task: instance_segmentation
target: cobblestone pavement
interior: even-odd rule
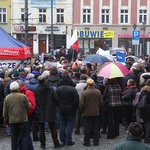
[[[121,124],[120,127],[120,136],[115,139],[106,139],[106,135],[105,134],[101,134],[101,137],[99,142],[99,146],[93,146],[92,143],[92,139],[91,141],[91,145],[92,146],[88,147],[83,146],[83,133],[82,131],[80,135],[75,135],[73,132],[73,140],[75,143],[75,145],[71,146],[65,146],[58,149],[65,150],[112,150],[114,146],[115,145],[126,140],[126,132],[123,126]],[[4,129],[0,128],[0,150],[11,150],[11,149],[10,142],[11,144],[10,137],[5,136],[4,133]],[[50,132],[49,134],[48,132],[46,135],[47,142],[46,140],[46,149],[49,150],[54,150]],[[40,150],[40,142],[33,142],[35,150]],[[58,132],[59,134],[59,131]]]

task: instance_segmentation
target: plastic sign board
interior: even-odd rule
[[[133,30],[132,33],[132,45],[139,45],[140,35],[140,30]]]
[[[140,40],[140,30],[133,30],[132,33],[132,40]]]
[[[78,30],[78,38],[114,38],[114,31],[110,30],[105,31],[93,30]]]

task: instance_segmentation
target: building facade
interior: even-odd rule
[[[80,50],[84,53],[89,50],[91,53],[95,53],[98,48],[100,47],[105,50],[110,49],[114,47],[123,47],[127,50],[129,54],[134,53],[135,55],[139,55],[143,53],[146,54],[150,54],[150,25],[150,0],[74,0],[73,7],[73,28],[78,28],[79,46]],[[134,29],[140,31],[140,40],[133,43],[132,38],[132,33]]]
[[[0,0],[0,27],[1,27],[10,34],[11,34],[11,9],[12,11],[11,7],[12,9],[11,4],[11,0],[7,0],[3,1],[5,0]]]
[[[111,49],[115,47],[123,47],[127,50],[129,54],[133,53],[136,55],[146,54],[150,54],[150,0],[53,0],[53,9],[51,9],[51,5],[50,0],[43,0],[41,4],[39,0],[28,0],[28,44],[31,48],[33,54],[49,53],[51,48],[51,32],[53,27],[53,43],[54,49],[59,49],[63,44],[66,48],[70,47],[69,43],[73,30],[77,28],[78,32],[79,44],[79,48],[80,52],[84,54],[86,52],[95,53],[99,47],[105,50]],[[25,0],[0,0],[0,24],[7,32],[12,34],[16,38],[25,43]],[[132,40],[132,36],[133,30],[139,31],[140,35],[140,39],[135,41]],[[53,20],[53,26],[51,24]]]
[[[38,0],[29,0],[28,3],[28,44],[31,48],[32,53],[34,54],[49,53],[51,48],[51,29],[52,31],[51,25],[51,21],[53,21],[53,43],[54,49],[59,49],[63,45],[68,48],[69,46],[69,39],[71,38],[72,24],[72,10],[73,12],[72,5],[73,1],[71,0],[53,0],[53,9],[51,9],[51,1],[47,1],[47,0],[41,2]],[[12,0],[13,2],[12,7],[13,5],[12,20],[12,32],[13,36],[23,42],[25,41],[25,1],[19,0]]]

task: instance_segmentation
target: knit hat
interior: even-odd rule
[[[27,79],[29,80],[33,78],[34,78],[34,74],[30,73],[28,74],[27,75]]]
[[[94,80],[92,79],[87,79],[86,83],[91,86],[94,85]]]
[[[19,88],[19,84],[15,81],[10,84],[10,89],[11,91],[16,90],[20,89]]]
[[[143,131],[143,128],[141,124],[137,122],[131,122],[128,127],[128,130],[131,134],[136,135],[141,135]]]
[[[20,74],[20,72],[16,70],[15,70],[12,76],[12,78],[18,78]]]
[[[39,81],[44,80],[45,80],[45,76],[44,75],[40,75],[39,77],[38,75],[38,80],[41,80]]]
[[[42,76],[45,76],[45,78],[49,76],[50,76],[50,72],[46,70],[42,73]]]

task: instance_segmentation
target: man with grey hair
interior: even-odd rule
[[[10,86],[11,93],[5,97],[4,102],[3,115],[6,126],[9,126],[10,124],[11,130],[11,146],[12,150],[16,150],[17,149],[18,137],[20,136],[22,140],[22,150],[27,150],[28,148],[28,121],[27,110],[29,110],[31,109],[31,105],[27,98],[24,94],[22,94],[18,91],[19,87],[19,84],[15,81],[11,83]]]

